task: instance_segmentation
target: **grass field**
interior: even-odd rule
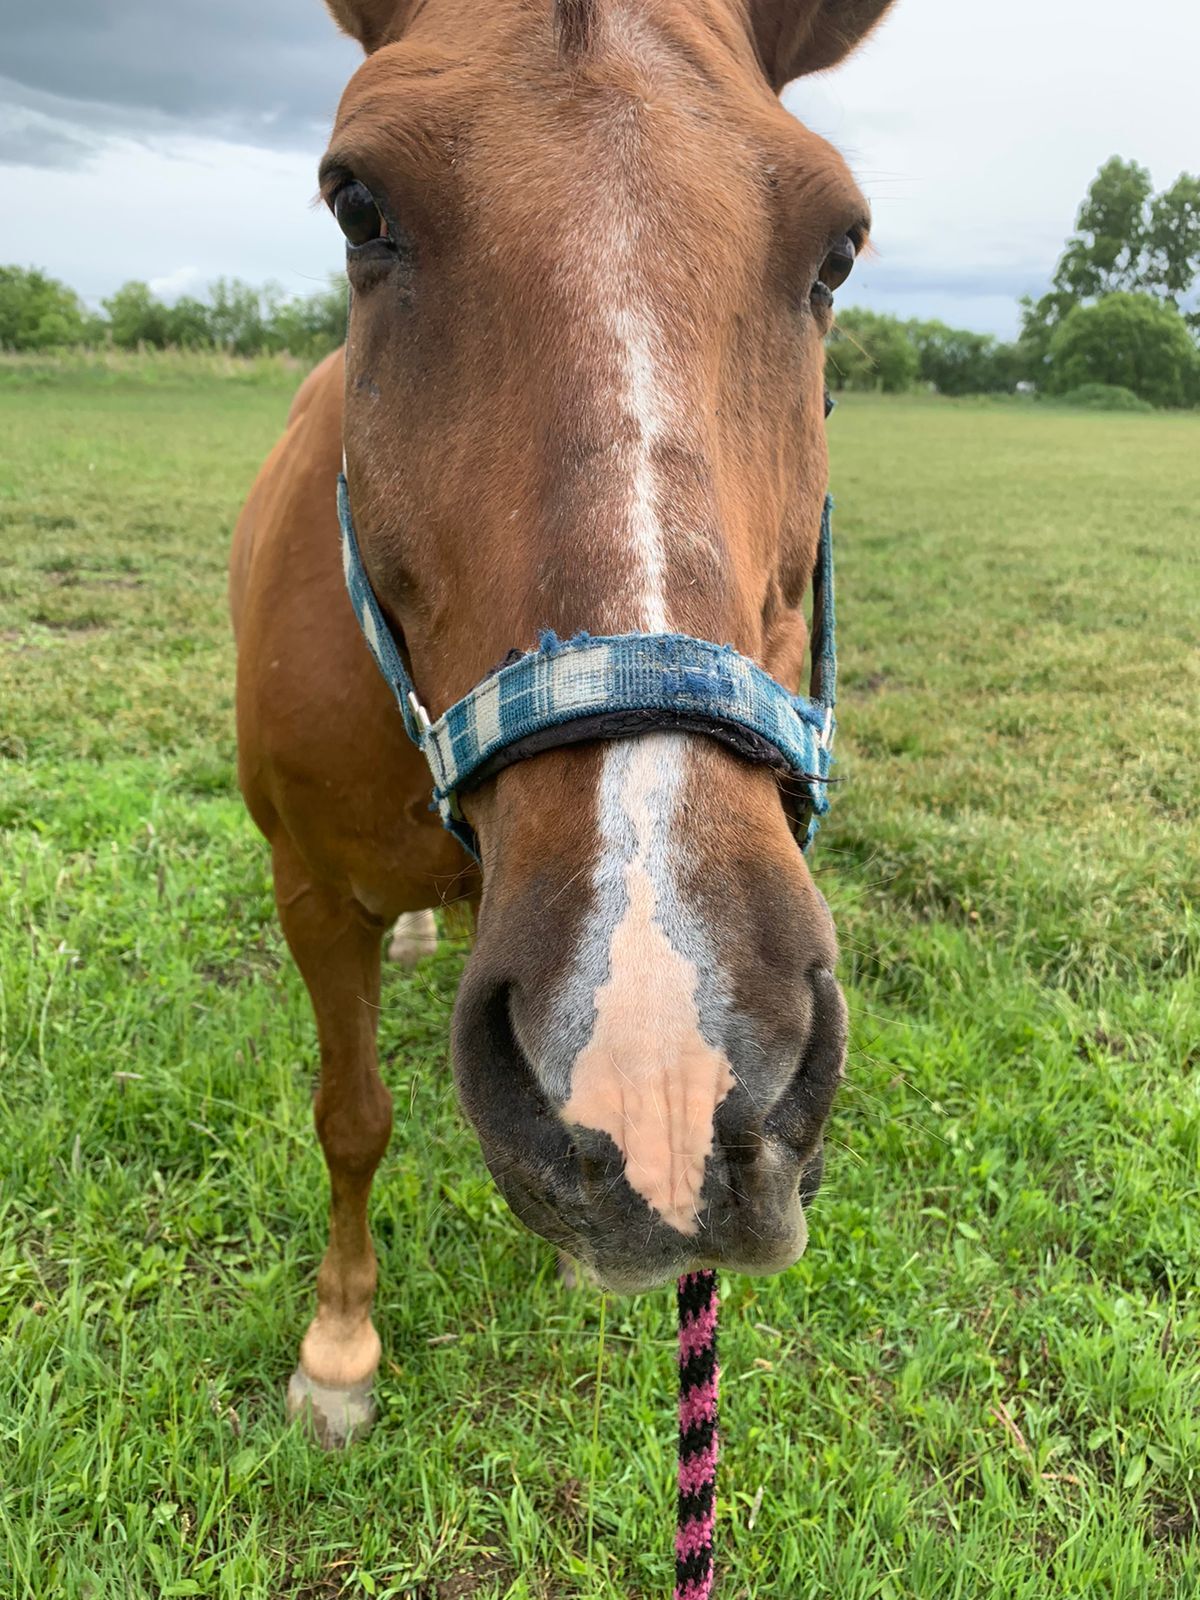
[[[591,1445],[599,1301],[560,1289],[548,1250],[518,1228],[497,1197],[451,1097],[445,1034],[463,949],[450,944],[413,975],[388,975],[381,1033],[399,1121],[373,1207],[381,1259],[382,1415],[372,1439],[344,1456],[321,1456],[283,1422],[282,1402],[324,1242],[325,1179],[308,1112],[314,1029],[275,924],[263,850],[234,789],[224,559],[235,510],[287,410],[289,375],[162,367],[0,370],[0,1597],[387,1597],[427,1600],[666,1596],[673,1511],[673,1300],[668,1292],[609,1305],[598,1456]],[[1197,418],[1083,415],[1031,406],[849,399],[833,417],[844,679],[839,797],[814,862],[842,930],[854,1044],[806,1259],[777,1281],[723,1283],[726,1446],[719,1525],[726,1600],[1194,1600],[1200,1592],[1200,782],[1200,573]]]

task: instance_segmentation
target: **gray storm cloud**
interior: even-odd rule
[[[244,141],[268,148],[312,149],[329,127],[341,88],[361,56],[357,46],[340,37],[318,0],[212,0],[184,5],[157,0],[58,0],[52,5],[18,7],[5,0],[0,21],[0,161],[53,168],[85,164],[105,139],[177,133]]]

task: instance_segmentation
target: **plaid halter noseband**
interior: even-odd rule
[[[420,702],[401,652],[372,587],[358,548],[344,470],[338,477],[337,502],[345,580],[355,614],[376,663],[396,697],[408,735],[423,752],[434,779],[433,800],[445,826],[478,860],[477,840],[460,807],[459,796],[514,763],[553,748],[590,740],[607,740],[658,731],[694,732],[716,739],[748,762],[767,766],[796,786],[784,791],[800,848],[807,850],[828,807],[827,787],[835,727],[836,655],[830,496],[825,499],[813,583],[812,698],[795,695],[734,648],[677,634],[578,635],[566,641],[544,631],[535,650],[515,653],[434,722]]]

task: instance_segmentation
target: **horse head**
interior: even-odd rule
[[[513,0],[482,7],[459,0],[329,0],[333,13],[369,52],[345,92],[321,171],[321,189],[346,238],[351,301],[343,415],[346,472],[365,568],[424,705],[434,718],[540,636],[675,634],[731,646],[793,690],[807,673],[806,607],[827,484],[823,359],[833,297],[867,238],[868,208],[840,155],[779,105],[778,91],[789,78],[834,64],[880,18],[887,0],[568,0]],[[805,1248],[804,1202],[820,1182],[822,1129],[842,1070],[846,1033],[832,922],[789,823],[786,784],[703,733],[653,727],[626,737],[559,746],[509,766],[460,796],[484,870],[476,946],[461,985],[452,1032],[456,1085],[498,1185],[520,1217],[617,1287],[644,1288],[702,1264],[773,1273]]]

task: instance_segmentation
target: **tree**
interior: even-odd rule
[[[327,289],[306,297],[279,301],[272,308],[270,330],[273,347],[287,350],[297,356],[313,360],[323,357],[344,341],[346,334],[347,301],[345,277],[334,277]]]
[[[1147,210],[1153,189],[1149,171],[1135,162],[1126,162],[1114,156],[1100,168],[1078,213],[1075,234],[1067,243],[1054,275],[1054,288],[1077,302],[1114,292],[1145,287],[1145,255],[1149,217]]]
[[[1146,236],[1148,284],[1163,294],[1170,304],[1177,306],[1188,295],[1200,274],[1200,178],[1182,173],[1172,186],[1152,200]],[[1200,317],[1194,312],[1187,317],[1194,327],[1200,326]]]
[[[272,297],[279,293],[269,285],[261,291],[239,280],[220,278],[210,286],[209,324],[213,343],[234,354],[246,356],[261,353],[268,345],[267,325]]]
[[[109,332],[113,343],[122,348],[136,348],[140,345],[163,347],[169,343],[167,308],[155,297],[147,284],[141,281],[131,280],[120,287],[113,296],[102,302],[109,319]]]
[[[1109,294],[1092,305],[1079,305],[1070,311],[1054,333],[1050,347],[1052,388],[1061,393],[1090,382],[1122,386],[1155,405],[1173,407],[1192,405],[1200,401],[1200,354],[1179,311],[1147,294],[1118,292]]]
[[[0,347],[17,350],[35,350],[82,343],[87,332],[87,316],[79,299],[69,288],[37,269],[0,265]]]
[[[1012,347],[1002,344],[993,336],[966,330],[954,329],[939,321],[908,323],[909,335],[917,352],[919,377],[940,393],[948,395],[1010,391],[1015,385],[1018,375]]]
[[[210,285],[207,299],[185,296],[168,305],[159,299],[145,281],[129,280],[103,303],[104,316],[87,310],[72,291],[38,269],[0,265],[0,347],[23,350],[77,344],[92,348],[109,343],[128,350],[143,346],[192,349],[219,348],[244,356],[283,350],[303,360],[319,360],[344,341],[346,326],[346,287],[343,275],[331,277],[328,287],[304,297],[289,297],[277,286],[254,287],[235,279],[221,279]]]
[[[918,375],[918,356],[907,329],[897,318],[857,308],[849,308],[839,315],[828,344],[827,379],[832,389],[881,390],[886,393],[901,393],[911,388]]]
[[[1030,296],[1022,297],[1019,303],[1021,310],[1021,326],[1016,348],[1021,376],[1040,385],[1046,382],[1050,359],[1050,347],[1055,330],[1076,303],[1069,294],[1052,290],[1035,302]]]
[[[213,332],[210,323],[210,308],[203,302],[193,297],[182,296],[171,306],[166,309],[165,320],[168,343],[179,348],[190,349],[209,347],[214,343]]]
[[[1044,383],[1055,331],[1072,309],[1117,292],[1134,292],[1154,296],[1184,311],[1185,321],[1200,333],[1200,312],[1183,306],[1200,276],[1200,179],[1182,173],[1172,186],[1155,197],[1147,168],[1114,156],[1100,168],[1078,213],[1075,233],[1068,239],[1055,270],[1050,291],[1037,300],[1023,299],[1019,349],[1025,376]]]

